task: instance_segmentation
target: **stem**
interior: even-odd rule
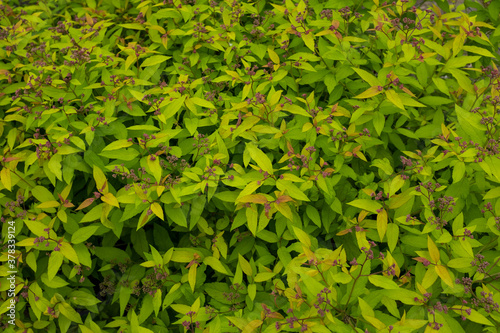
[[[344,311],[345,312],[347,311],[348,305],[351,298],[357,282],[362,275],[362,271],[367,260],[367,257],[365,257],[365,259],[362,265],[361,266],[360,274],[356,277],[354,281],[353,286],[349,294],[348,301],[347,299],[346,305]]]

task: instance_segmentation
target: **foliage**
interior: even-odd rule
[[[500,229],[499,91],[500,1],[465,1],[464,6],[441,0],[427,10],[413,7],[415,1],[343,0],[257,1],[156,0],[42,1],[0,2],[0,112],[2,235],[3,247],[1,277],[9,277],[8,259],[16,257],[16,326],[8,324],[8,284],[2,282],[0,311],[5,332],[410,332],[495,332],[500,325],[499,241]]]

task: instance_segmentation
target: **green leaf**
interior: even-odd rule
[[[12,185],[11,173],[10,169],[4,167],[0,172],[0,180],[4,187],[9,191],[11,191]]]
[[[295,185],[292,182],[280,179],[276,181],[276,185],[279,190],[282,191],[287,191],[289,196],[295,199],[306,201],[310,201],[308,197]]]
[[[176,224],[183,227],[187,227],[188,226],[186,217],[184,213],[180,207],[175,208],[173,205],[169,205],[166,209],[166,214],[168,218],[169,218]]]
[[[178,111],[180,110],[184,103],[188,95],[184,95],[180,97],[170,102],[170,101],[166,103],[167,107],[165,112],[165,108],[162,108],[162,116],[167,120],[177,114]]]
[[[114,261],[124,263],[128,260],[130,259],[129,255],[124,251],[120,249],[112,247],[96,247],[94,251],[95,251],[95,255],[102,260],[109,262]]]
[[[107,186],[108,188],[106,176],[100,168],[96,166],[94,166],[93,169],[93,173],[94,179],[96,183],[97,189],[102,192],[107,192]]]
[[[393,252],[397,244],[397,243],[399,236],[399,226],[394,223],[390,223],[387,225],[387,229],[386,233],[387,237],[387,241],[389,248],[390,251]]]
[[[131,296],[132,290],[131,288],[125,286],[121,286],[119,295],[120,311],[120,316],[123,316],[124,313],[127,305]],[[136,320],[137,322],[137,318],[136,316]]]
[[[315,50],[315,45],[314,38],[311,32],[307,34],[303,33],[301,36],[305,44],[310,50],[314,52]]]
[[[253,276],[253,270],[249,262],[240,254],[238,254],[238,258],[239,264],[242,270],[245,274],[249,276]]]
[[[442,78],[433,77],[432,80],[433,82],[436,86],[442,93],[447,95],[450,96],[450,90],[445,80],[441,79]]]
[[[204,258],[203,263],[211,267],[216,271],[223,274],[232,276],[233,274],[226,269],[224,265],[220,262],[220,260],[214,257],[210,256]]]
[[[153,202],[151,205],[151,209],[154,214],[162,220],[164,220],[163,210],[158,202]]]
[[[152,254],[154,263],[159,266],[163,265],[163,258],[159,252],[150,244],[151,254]]]
[[[51,172],[61,181],[62,181],[62,168],[61,163],[62,159],[62,155],[58,154],[54,154],[50,159],[47,165]]]
[[[446,265],[451,268],[458,268],[462,269],[463,268],[467,268],[471,267],[471,258],[455,258],[450,260],[449,260],[447,264]]]
[[[145,30],[145,28],[142,24],[138,23],[129,23],[125,24],[119,24],[118,26],[122,27],[126,29],[139,30]]]
[[[388,100],[393,104],[400,109],[405,110],[403,103],[398,93],[397,94],[394,90],[390,89],[391,90],[386,90],[385,93]]]
[[[100,217],[101,217],[104,204],[99,204],[91,209],[88,213],[86,213],[80,222],[81,223],[88,222],[92,222],[100,219]]]
[[[312,247],[311,246],[311,241],[309,237],[306,232],[305,232],[301,229],[297,227],[293,226],[293,230],[297,238],[300,242],[301,243],[308,248]]]
[[[251,207],[246,208],[246,211],[247,225],[248,228],[252,234],[252,235],[256,236],[258,224],[258,212],[256,208],[251,206]]]
[[[378,213],[376,211],[381,208],[382,208],[381,204],[376,201],[371,200],[367,199],[356,199],[346,204],[374,213]]]
[[[381,84],[379,80],[373,75],[366,71],[359,68],[353,68],[355,67],[351,68],[365,81],[371,86],[380,86]]]
[[[364,316],[367,316],[374,317],[375,314],[373,310],[370,306],[366,301],[359,297],[358,296],[358,301],[359,307],[364,318]]]
[[[482,57],[479,56],[461,56],[449,60],[445,65],[445,69],[452,68],[461,68],[470,63],[473,63],[477,61]]]
[[[434,106],[442,105],[447,104],[453,103],[454,102],[450,99],[444,97],[438,96],[424,96],[419,99],[419,101],[427,105]]]
[[[212,109],[216,109],[216,107],[210,102],[204,99],[197,97],[192,97],[188,99],[191,101],[196,105],[201,106],[205,108]]]
[[[59,270],[63,262],[63,258],[64,258],[63,254],[59,251],[52,251],[50,257],[49,257],[47,273],[48,273],[48,280],[52,280]]]
[[[62,315],[68,319],[74,322],[81,324],[83,324],[82,320],[81,319],[80,314],[67,303],[63,302],[58,304],[58,308],[57,308]]]
[[[266,154],[261,151],[255,144],[251,143],[247,143],[246,146],[246,150],[249,152],[250,156],[257,164],[261,169],[267,172],[271,175],[273,174],[273,166],[271,161]]]
[[[48,279],[48,275],[47,273],[43,273],[41,277],[42,282],[50,288],[56,289],[64,287],[70,284],[63,279],[56,275],[50,280]]]
[[[162,176],[162,168],[161,168],[159,159],[155,154],[147,156],[147,165],[149,169],[149,170],[153,175],[155,179],[158,183],[160,183]]]
[[[367,89],[367,90],[356,96],[353,98],[360,99],[367,99],[375,96],[383,92],[384,91],[383,89],[379,89],[380,86],[373,86]]]
[[[135,54],[130,54],[125,61],[125,70],[128,70],[131,65],[138,60]]]
[[[129,147],[133,145],[133,143],[127,140],[123,139],[122,140],[118,140],[111,143],[102,150],[103,151],[108,151],[117,150],[117,149]]]
[[[465,315],[467,319],[472,321],[483,325],[494,326],[494,324],[490,321],[483,315],[476,310],[472,309],[469,310],[471,310],[471,314],[469,315]],[[459,313],[461,314],[465,313],[465,310],[470,309],[466,307],[462,307],[463,313]],[[453,310],[458,313],[460,312],[457,310]]]
[[[439,262],[440,258],[440,254],[439,250],[430,236],[428,234],[427,239],[427,245],[430,257],[431,257],[432,262],[436,264]]]
[[[159,131],[159,128],[155,126],[151,125],[134,125],[127,128],[127,130],[145,131]]]
[[[487,192],[483,198],[483,200],[493,199],[499,197],[500,197],[500,187],[495,187]]]
[[[225,283],[219,282],[216,282],[212,283],[205,283],[204,285],[204,289],[207,294],[212,298],[217,301],[223,304],[232,304],[232,302],[227,299],[228,298],[224,296],[224,293],[229,293],[230,291],[229,286]]]
[[[283,108],[283,111],[286,111],[293,114],[304,116],[310,118],[311,118],[311,116],[306,110],[299,106],[295,104],[289,105],[290,104],[286,104]]]
[[[399,289],[397,283],[385,276],[379,275],[370,275],[368,278],[370,282],[371,283],[376,286],[385,289]]]
[[[155,314],[155,316],[158,316],[162,302],[162,290],[159,288],[158,288],[155,293],[153,297],[153,307]]]
[[[490,57],[494,58],[496,56],[486,49],[475,46],[464,45],[462,49],[467,52],[479,54],[483,56]]]
[[[457,81],[459,85],[459,87],[463,88],[464,90],[472,94],[475,94],[475,92],[472,84],[470,79],[467,77],[463,71],[456,69],[450,69],[449,71]]]
[[[315,207],[311,205],[307,205],[306,209],[306,213],[309,218],[310,218],[312,222],[320,228],[321,228],[321,219],[320,215],[318,211]]]
[[[462,180],[463,177],[465,173],[465,163],[462,161],[457,161],[453,168],[453,174],[452,172],[453,182],[456,183],[457,183]]]
[[[110,205],[115,207],[120,208],[119,203],[117,199],[112,193],[109,192],[101,196],[101,200],[106,203]]]
[[[420,295],[414,291],[409,290],[407,289],[399,288],[397,289],[388,289],[384,290],[384,295],[388,297],[393,300],[400,301],[405,304],[412,305],[421,305],[421,304],[418,300],[422,299]],[[416,301],[415,299],[419,299]]]
[[[483,142],[485,137],[484,134],[486,128],[484,125],[480,124],[480,120],[478,116],[469,112],[461,107],[456,103],[455,109],[458,119],[459,127],[475,142],[479,143]]]
[[[262,273],[257,273],[254,278],[254,281],[258,283],[261,282],[263,282],[271,280],[277,273],[271,272],[260,272]]]
[[[70,243],[64,241],[61,243],[60,250],[60,252],[64,255],[63,256],[75,263],[76,265],[80,265],[80,263],[77,255],[74,249],[71,245]],[[55,252],[59,252],[59,251],[55,251]]]
[[[167,60],[171,58],[170,56],[156,55],[155,55],[148,58],[142,63],[140,67],[146,67],[153,66],[157,64],[163,63]]]
[[[71,303],[82,306],[91,306],[99,303],[102,302],[93,295],[88,292],[84,291],[87,289],[82,289],[80,290],[75,290],[70,293],[68,299]]]
[[[258,44],[252,43],[250,47],[250,50],[262,60],[266,53],[267,49],[266,45],[264,44]]]

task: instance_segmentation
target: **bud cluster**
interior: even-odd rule
[[[488,262],[484,260],[485,258],[484,256],[480,254],[476,254],[474,260],[470,263],[472,267],[477,267],[477,272],[482,273],[486,273],[486,268],[490,265],[489,262]]]
[[[490,312],[494,311],[498,313],[500,309],[500,305],[496,302],[493,299],[493,295],[494,294],[483,291],[481,291],[480,296],[481,294],[481,298],[473,298],[472,300],[472,304],[477,308],[482,308],[488,313],[492,313]]]
[[[207,154],[210,152],[210,141],[208,137],[207,136],[206,138],[204,134],[199,133],[196,137],[192,138],[196,141],[191,145],[197,150],[196,154],[193,158],[193,160],[196,160],[196,158]]]
[[[197,314],[195,312],[191,311],[185,314],[190,317],[190,321],[183,321],[182,325],[183,325],[186,330],[186,332],[195,332],[195,330],[200,328],[200,322],[198,321],[193,321],[193,317]]]

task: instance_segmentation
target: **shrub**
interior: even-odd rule
[[[1,2],[0,96],[1,184],[3,261],[1,307],[4,332],[408,332],[412,331],[495,332],[500,325],[498,237],[500,233],[499,75],[499,1],[467,2],[461,5],[442,0],[426,9],[409,0],[291,1],[116,0],[56,1]]]

